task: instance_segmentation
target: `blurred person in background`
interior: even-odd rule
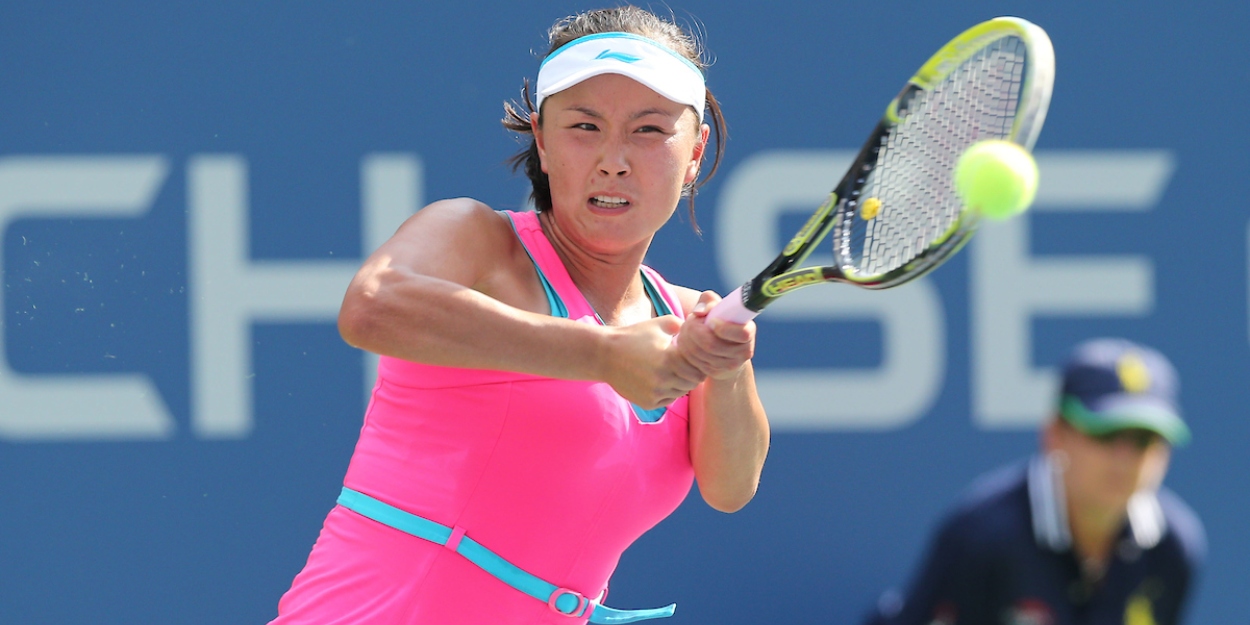
[[[1041,452],[1025,464],[1001,469],[978,480],[958,506],[944,519],[907,594],[885,593],[867,622],[873,625],[1056,625],[1079,624],[1170,625],[1181,622],[1182,611],[1195,583],[1206,549],[1204,529],[1198,517],[1178,496],[1162,486],[1173,447],[1185,444],[1191,436],[1178,406],[1179,379],[1172,364],[1156,350],[1121,339],[1095,339],[1075,347],[1066,365],[1055,414],[1041,430]]]

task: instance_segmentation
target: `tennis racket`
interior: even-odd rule
[[[729,295],[711,311],[710,316],[745,324],[778,298],[798,288],[825,282],[843,282],[870,289],[885,289],[909,282],[936,268],[962,248],[976,231],[980,213],[968,209],[955,193],[952,177],[957,158],[972,144],[987,139],[1007,139],[1031,150],[1043,124],[1053,87],[1054,57],[1050,39],[1040,27],[1020,18],[1000,17],[975,25],[945,45],[921,67],[892,102],[839,184],[769,266]],[[798,267],[830,232],[835,265]]]

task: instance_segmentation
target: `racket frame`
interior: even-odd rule
[[[935,53],[913,76],[890,104],[844,176],[825,201],[791,239],[772,263],[729,295],[713,311],[712,316],[742,322],[754,317],[773,301],[794,290],[823,282],[843,282],[870,289],[891,288],[921,277],[941,264],[968,242],[979,224],[979,213],[965,209],[946,232],[914,259],[893,270],[878,275],[860,275],[849,260],[849,229],[835,235],[834,257],[836,265],[795,267],[807,259],[821,240],[858,210],[859,193],[876,164],[883,137],[902,121],[901,113],[912,99],[943,81],[949,73],[990,43],[1007,36],[1018,36],[1026,46],[1028,64],[1019,95],[1020,104],[1007,139],[1031,150],[1043,125],[1051,96],[1054,76],[1054,56],[1052,44],[1043,29],[1021,18],[998,17],[976,25],[957,36]]]

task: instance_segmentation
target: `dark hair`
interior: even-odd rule
[[[674,23],[639,7],[627,6],[591,11],[562,19],[556,22],[549,31],[549,54],[569,42],[588,35],[607,32],[627,32],[648,38],[668,47],[689,60],[702,70],[706,70],[701,43],[693,36]],[[547,174],[542,171],[536,143],[532,136],[530,117],[535,111],[527,78],[523,83],[521,94],[524,112],[513,102],[504,102],[505,116],[502,121],[504,128],[523,135],[530,135],[529,146],[508,159],[514,171],[523,168],[532,185],[531,197],[538,211],[550,210],[552,203],[550,186]],[[714,175],[722,160],[726,133],[725,122],[720,106],[711,91],[706,91],[706,107],[716,146],[712,166],[702,178],[685,186],[682,193],[688,198],[690,219],[695,232],[699,232],[694,211],[694,198],[696,191]]]

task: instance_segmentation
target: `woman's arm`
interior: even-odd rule
[[[676,354],[671,342],[682,322],[671,316],[624,328],[603,328],[549,316],[536,273],[506,218],[478,202],[467,199],[440,201],[419,211],[366,261],[348,288],[339,314],[339,329],[345,341],[358,348],[411,361],[436,365],[513,371],[564,379],[607,381],[625,397],[645,408],[668,404],[699,382],[703,377]]]
[[[752,321],[744,325],[709,319],[705,316],[720,298],[712,292],[699,295],[677,341],[685,357],[709,378],[690,393],[690,436],[691,456],[701,494],[710,506],[724,512],[734,512],[745,506],[755,495],[769,445],[770,432],[766,414],[757,394],[750,358],[754,351],[755,325]],[[694,291],[684,295],[692,301]]]

